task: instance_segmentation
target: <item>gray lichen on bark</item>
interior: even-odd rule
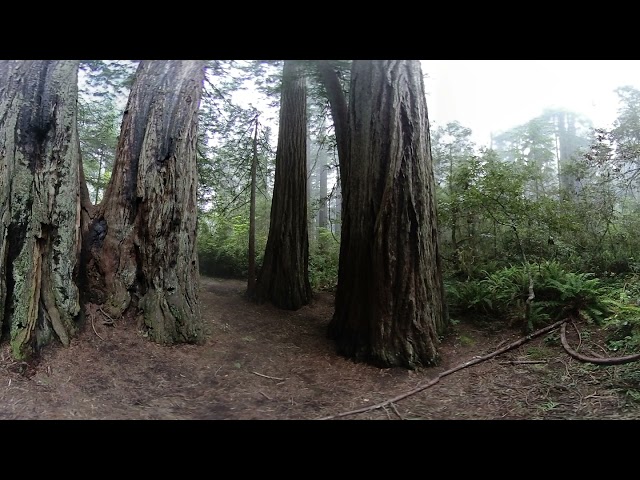
[[[79,249],[79,144],[76,125],[77,81],[78,61],[0,61],[0,79],[4,80],[0,92],[0,260],[0,325],[10,332],[13,354],[18,358],[27,358],[51,339],[53,332],[65,346],[76,331],[75,319],[79,311],[79,296],[74,277]]]

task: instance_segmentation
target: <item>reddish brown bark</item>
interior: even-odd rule
[[[349,107],[350,149],[346,164],[346,180],[343,195],[343,220],[341,242],[341,257],[335,313],[329,326],[329,336],[334,339],[341,354],[385,367],[400,366],[411,368],[435,364],[437,360],[438,335],[443,332],[447,321],[439,256],[433,179],[426,103],[419,61],[353,61]]]
[[[269,234],[262,266],[257,280],[255,298],[258,302],[269,301],[281,308],[295,310],[308,303],[311,298],[311,289],[308,277],[308,251],[306,149],[307,135],[306,89],[305,80],[298,65],[293,61],[285,61],[283,71],[283,79],[274,189],[271,211]]]
[[[120,316],[131,307],[137,307],[150,338],[160,343],[199,342],[203,336],[197,296],[198,269],[196,249],[196,137],[197,115],[204,76],[204,61],[142,61],[139,67],[124,115],[113,173],[102,202],[91,215],[84,244],[85,273],[89,301],[101,304],[111,316]]]

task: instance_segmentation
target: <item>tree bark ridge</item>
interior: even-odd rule
[[[4,80],[0,92],[0,219],[0,323],[2,330],[10,332],[13,355],[17,358],[28,358],[55,335],[67,346],[76,330],[75,318],[79,311],[79,293],[75,281],[80,239],[78,216],[80,203],[79,174],[80,153],[76,122],[77,76],[79,61],[27,60],[23,61],[0,61],[0,79]]]

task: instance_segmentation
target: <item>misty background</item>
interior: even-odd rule
[[[592,120],[595,128],[609,128],[616,117],[618,106],[618,97],[614,90],[619,87],[627,86],[640,87],[640,61],[636,60],[422,60],[429,117],[433,127],[455,121],[472,130],[472,138],[480,146],[489,146],[491,132],[495,135],[526,122],[542,114],[545,109],[565,109],[583,115]]]

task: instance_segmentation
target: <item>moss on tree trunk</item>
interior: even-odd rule
[[[79,311],[79,296],[74,277],[80,246],[79,145],[76,124],[77,82],[78,61],[0,61],[0,207],[0,323],[3,332],[10,332],[13,355],[17,358],[28,358],[56,335],[65,346],[76,331],[75,318]]]

